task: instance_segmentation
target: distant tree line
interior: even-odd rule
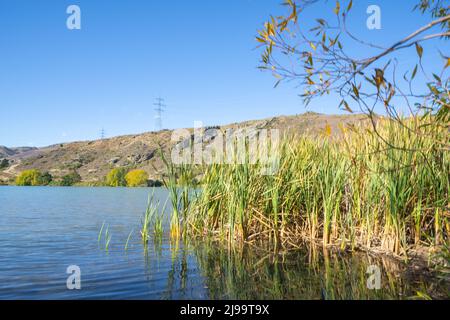
[[[82,179],[76,170],[74,170],[68,174],[56,179],[48,172],[42,172],[36,169],[24,170],[16,177],[15,184],[18,186],[71,186],[82,183]],[[103,182],[95,184],[97,186],[124,187],[139,187],[156,186],[154,187],[162,186],[162,182],[149,180],[147,172],[140,169],[131,170],[127,168],[113,168],[106,176]]]
[[[149,181],[147,171],[140,169],[118,168],[114,168],[106,175],[102,182],[98,182],[93,185],[97,186],[118,187],[158,187],[162,186],[162,182],[155,180],[150,180]],[[36,169],[22,171],[16,178],[14,183],[18,186],[70,186],[82,184],[82,179],[78,172],[75,170],[61,177],[55,178],[48,172],[42,172]],[[0,165],[3,163],[0,160]]]

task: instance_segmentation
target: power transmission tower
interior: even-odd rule
[[[102,128],[100,133],[101,139],[102,140],[106,139],[105,138],[105,132],[104,128]]]
[[[163,109],[167,106],[164,103],[164,99],[163,99],[159,97],[153,105],[157,106],[156,107],[154,110],[156,111],[155,120],[155,128],[157,131],[162,130],[162,114],[165,110]]]

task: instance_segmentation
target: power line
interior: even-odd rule
[[[152,105],[155,105],[156,107],[154,110],[156,111],[155,120],[155,129],[159,131],[160,130],[162,130],[162,115],[165,110],[166,105],[164,103],[164,99],[160,97],[158,98],[156,98],[156,102]]]

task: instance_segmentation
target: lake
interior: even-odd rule
[[[362,253],[352,255],[327,251],[310,246],[297,250],[283,253],[256,247],[240,247],[231,249],[209,241],[170,242],[167,225],[161,242],[150,240],[148,246],[144,247],[139,234],[141,219],[146,207],[148,195],[152,192],[164,204],[168,193],[162,188],[141,188],[131,189],[124,188],[32,187],[0,187],[0,299],[404,299],[414,296],[417,291],[426,291],[438,297],[448,293],[446,285],[418,274],[405,273],[402,265],[393,260],[376,258]],[[73,265],[78,266],[81,272],[81,290],[69,290],[66,284],[68,277],[67,268]],[[379,269],[381,289],[368,288],[367,284],[369,265]],[[103,225],[103,233],[107,230],[111,238],[107,251],[104,236],[98,241],[99,232]],[[129,233],[132,232],[126,249]]]

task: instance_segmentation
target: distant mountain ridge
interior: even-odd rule
[[[5,146],[0,146],[0,158],[5,158],[18,155],[23,153],[28,152],[33,150],[37,150],[39,148],[33,147],[21,147],[9,148]]]

